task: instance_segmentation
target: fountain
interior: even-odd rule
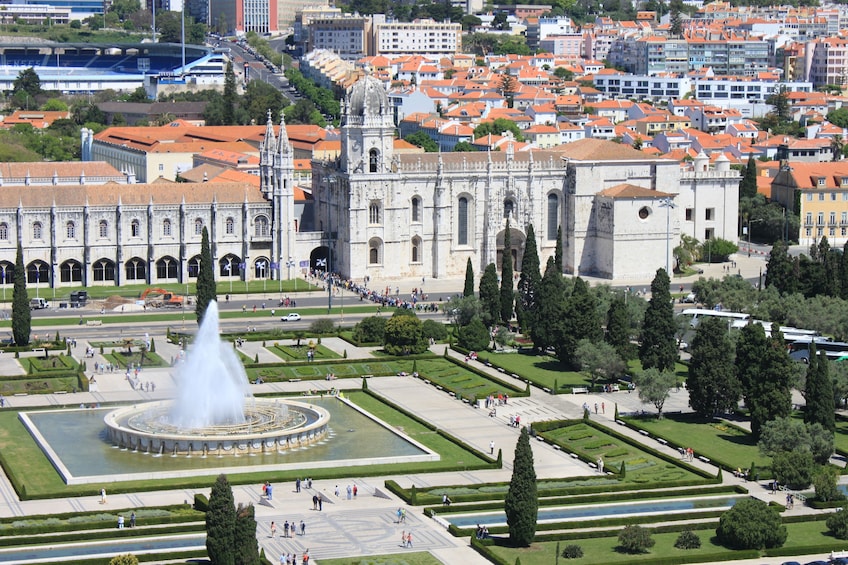
[[[206,456],[213,452],[218,456],[263,453],[305,447],[322,439],[328,432],[329,412],[323,408],[296,401],[273,399],[255,399],[250,391],[246,374],[232,347],[222,342],[219,335],[219,319],[217,303],[212,302],[208,307],[192,348],[185,361],[176,371],[177,395],[173,400],[146,403],[109,412],[104,419],[107,429],[107,439],[118,447],[146,453]]]

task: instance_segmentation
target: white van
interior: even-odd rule
[[[48,301],[44,298],[32,298],[30,301],[30,309],[32,310],[47,309],[49,306]]]

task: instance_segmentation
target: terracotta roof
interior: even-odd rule
[[[28,175],[32,178],[48,178],[53,177],[54,173],[60,178],[79,177],[83,174],[87,177],[122,177],[123,175],[109,163],[101,161],[90,161],[86,162],[12,162],[0,163],[0,178],[24,177]]]
[[[586,138],[569,143],[560,145],[551,149],[570,159],[581,161],[589,161],[642,160],[646,159],[646,155],[640,151],[635,149],[631,146],[595,138]]]
[[[246,183],[178,183],[161,179],[149,184],[121,185],[113,183],[98,185],[66,186],[29,186],[25,191],[17,187],[0,187],[0,208],[17,208],[20,202],[26,208],[50,207],[54,202],[57,206],[82,207],[87,201],[90,206],[102,206],[115,207],[119,202],[126,206],[146,206],[152,201],[156,204],[180,205],[184,197],[186,204],[209,204],[214,201],[221,203],[240,203],[245,201],[257,203],[266,201],[258,189]]]
[[[606,189],[599,192],[598,195],[615,199],[623,198],[640,199],[656,199],[670,197],[674,197],[675,195],[645,188],[627,183],[623,183]]]

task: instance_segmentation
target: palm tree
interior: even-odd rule
[[[833,154],[832,159],[834,162],[842,159],[845,145],[844,141],[841,135],[837,134],[832,137],[830,146]]]
[[[699,241],[695,238],[686,234],[681,234],[680,244],[674,248],[673,252],[676,262],[675,271],[681,272],[683,267],[690,264],[699,258]]]

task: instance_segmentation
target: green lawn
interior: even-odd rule
[[[681,465],[671,463],[644,451],[634,444],[629,443],[610,435],[595,427],[582,422],[540,433],[543,437],[559,445],[565,450],[580,454],[590,461],[595,461],[599,458],[603,458],[606,469],[617,471],[623,462],[626,468],[625,481],[637,483],[667,483],[673,481],[690,480],[702,478]]]
[[[246,369],[249,379],[253,381],[260,376],[265,382],[286,381],[292,379],[324,379],[328,373],[334,373],[337,378],[348,378],[359,377],[363,375],[375,375],[379,376],[394,375],[404,371],[408,373],[412,373],[413,361],[393,358],[377,359],[366,361],[341,361],[337,363],[312,363],[293,365],[280,365],[266,366]]]
[[[688,365],[679,362],[675,362],[675,374],[678,378],[678,382],[682,383],[685,382],[688,377]],[[629,374],[641,372],[642,368],[641,361],[638,359],[634,359],[627,362]]]
[[[321,559],[321,565],[442,565],[442,561],[438,560],[429,553],[425,552],[412,552],[393,555],[382,555],[363,557],[353,557],[338,559]]]
[[[116,350],[103,356],[122,367],[126,367],[130,365],[137,366],[141,364],[142,367],[167,367],[168,363],[154,352],[144,352],[144,357],[142,361],[142,351],[133,350],[130,354],[125,350]]]
[[[309,348],[305,339],[301,346],[275,344],[267,349],[279,357],[286,361],[306,361]],[[339,359],[343,357],[322,345],[316,345],[313,350],[315,360]]]
[[[511,395],[517,395],[518,391],[510,389],[452,362],[441,359],[433,359],[431,360],[422,360],[417,363],[417,370],[422,378],[426,379],[448,391],[464,398],[482,399],[491,394],[505,393]]]
[[[649,553],[637,555],[616,552],[617,537],[586,538],[559,542],[561,551],[566,545],[573,544],[581,546],[585,555],[579,559],[560,559],[560,563],[590,564],[594,565],[628,563],[659,559],[668,559],[667,563],[683,563],[705,560],[703,556],[724,553],[713,561],[722,561],[733,559],[733,555],[727,553],[728,550],[714,542],[715,529],[695,530],[702,542],[700,549],[686,550],[677,549],[673,545],[680,533],[671,533],[653,534],[656,543]],[[809,552],[809,546],[821,546],[819,553],[826,553],[844,544],[826,533],[827,529],[823,521],[787,524],[788,536],[785,548],[797,547]],[[494,551],[509,563],[515,562],[516,558],[520,558],[522,565],[549,565],[555,562],[556,541],[532,543],[529,548],[519,549],[504,547],[494,547]],[[792,560],[787,557],[776,561]]]
[[[771,458],[761,455],[751,435],[736,428],[719,421],[704,421],[692,414],[671,414],[658,421],[655,417],[625,418],[628,422],[639,428],[661,437],[677,445],[691,447],[695,452],[717,462],[721,462],[731,468],[749,468],[753,461],[756,465],[762,478],[770,477],[768,469],[771,463]]]
[[[553,390],[556,385],[560,389],[578,386],[588,386],[591,382],[584,373],[573,371],[565,364],[559,361],[556,357],[548,355],[536,355],[529,351],[518,353],[502,353],[478,352],[478,359],[484,362],[489,361],[503,368],[509,373],[514,373],[538,386]]]
[[[848,452],[848,420],[837,418],[836,421],[836,432],[834,435],[835,448],[843,453]]]

